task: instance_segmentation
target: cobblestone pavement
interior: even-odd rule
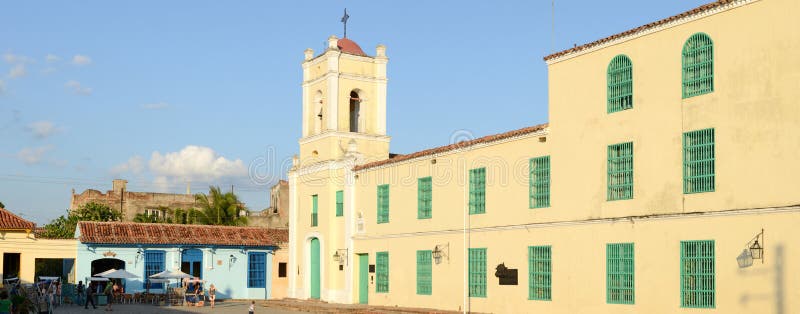
[[[110,313],[123,314],[165,313],[203,313],[226,314],[233,313],[242,314],[246,314],[250,303],[247,301],[228,301],[224,302],[218,302],[213,310],[209,305],[202,307],[172,306],[158,306],[146,304],[114,304],[112,313],[104,311],[105,306],[100,306],[96,309],[85,309],[81,306],[73,305],[65,305],[54,308],[53,314],[69,313],[92,314]],[[256,314],[268,313],[273,314],[302,313],[311,313],[304,311],[266,306],[263,301],[256,301]]]

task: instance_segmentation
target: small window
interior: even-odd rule
[[[530,177],[529,178],[529,208],[544,208],[550,206],[550,156],[544,156],[530,159],[529,164]]]
[[[376,292],[379,293],[389,293],[389,252],[376,252]]]
[[[343,216],[343,192],[343,190],[336,191],[336,216],[339,217]]]
[[[377,223],[389,223],[389,184],[385,184],[378,186],[377,191]]]
[[[681,284],[681,306],[688,308],[715,308],[715,244],[713,240],[703,240],[701,241],[681,241],[681,261],[680,272],[681,276],[680,280]]]
[[[266,253],[262,252],[249,252],[248,255],[248,288],[264,288],[266,285]]]
[[[707,192],[713,192],[715,189],[715,136],[713,128],[688,132],[684,133],[683,142],[683,157],[684,165],[683,170],[684,194]]]
[[[418,219],[428,219],[432,217],[432,177],[427,177],[423,178],[418,178]]]
[[[607,200],[611,201],[618,200],[633,199],[633,142],[628,142],[608,146],[607,173]]]
[[[469,214],[481,214],[485,213],[485,192],[486,172],[486,168],[477,168],[475,169],[471,169],[469,173]]]
[[[311,226],[313,227],[318,226],[318,195],[312,195],[312,205],[311,222]]]
[[[607,73],[607,112],[611,113],[633,108],[632,61],[626,55],[618,55],[612,59],[608,66]]]
[[[287,263],[283,262],[280,262],[278,266],[278,277],[281,278],[287,277]]]
[[[634,304],[635,300],[634,261],[634,247],[633,243],[616,243],[612,244],[607,244],[607,275],[607,303],[614,304]]]
[[[165,270],[165,251],[161,250],[145,250],[144,253],[144,278],[150,278],[150,276],[156,274]],[[150,288],[153,289],[163,289],[163,283],[151,283]]]
[[[683,98],[689,98],[695,96],[713,92],[714,88],[713,71],[713,43],[711,39],[707,34],[702,33],[698,33],[691,36],[685,43],[682,53],[682,62]]]

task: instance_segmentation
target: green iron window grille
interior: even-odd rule
[[[376,293],[389,293],[389,252],[376,252]]]
[[[477,168],[475,169],[471,169],[469,173],[469,214],[481,214],[485,213],[485,192],[486,170],[485,168]]]
[[[336,191],[336,216],[339,217],[343,216],[343,192],[343,190]]]
[[[551,301],[551,281],[552,277],[551,258],[551,246],[530,246],[529,249],[529,300],[538,300]]]
[[[313,227],[318,226],[318,195],[312,195],[312,203],[311,222],[311,226]]]
[[[682,90],[683,98],[687,98],[708,93],[713,92],[714,88],[713,73],[713,43],[711,39],[707,34],[701,33],[696,33],[689,38],[684,45],[682,52]]]
[[[428,219],[432,217],[432,177],[427,177],[423,178],[418,178],[418,219]]]
[[[615,243],[613,244],[607,244],[606,250],[607,264],[607,303],[616,304],[635,304],[634,275],[634,243]]]
[[[688,308],[715,308],[715,244],[714,240],[702,240],[700,241],[681,241],[681,267],[680,271],[681,277],[681,306]]]
[[[530,159],[529,164],[530,169],[529,188],[529,208],[544,208],[550,206],[550,156],[543,156]]]
[[[469,279],[468,277],[469,293],[469,297],[486,297],[486,286],[487,282],[486,269],[486,248],[469,248],[469,263],[468,267]]]
[[[417,294],[422,295],[432,295],[432,250],[417,250]]]
[[[633,108],[632,61],[626,55],[618,55],[612,59],[608,66],[607,73],[607,113],[611,113]]]
[[[633,199],[633,142],[627,142],[608,146],[607,173],[607,200],[611,201],[616,200]]]
[[[684,133],[683,140],[683,186],[685,194],[705,192],[713,192],[715,189],[715,135],[713,127],[708,129],[699,130]]]
[[[379,185],[377,189],[377,205],[378,209],[377,214],[377,223],[389,223],[389,187],[388,183],[383,185]]]

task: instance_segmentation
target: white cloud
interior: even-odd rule
[[[80,95],[90,95],[92,92],[92,88],[82,86],[81,83],[74,80],[69,80],[65,85],[65,87],[72,91],[74,93]]]
[[[143,172],[144,168],[144,159],[140,156],[137,155],[132,157],[126,162],[122,164],[116,166],[110,171],[114,174],[120,174],[129,172],[135,174],[139,174]]]
[[[72,64],[74,65],[81,66],[88,65],[92,63],[92,59],[90,57],[83,55],[75,55],[72,59]]]
[[[32,63],[34,62],[33,58],[21,55],[17,55],[10,53],[5,53],[3,56],[4,60],[9,64]]]
[[[35,137],[39,139],[43,139],[55,134],[59,131],[52,122],[48,121],[38,121],[30,124],[25,128],[35,136]]]
[[[62,59],[58,56],[53,54],[47,54],[45,58],[46,62],[48,63],[52,63],[60,61]]]
[[[8,77],[11,78],[17,78],[25,76],[27,72],[23,63],[22,63],[14,65],[9,72]]]
[[[247,169],[242,160],[238,159],[234,160],[230,160],[219,155],[212,149],[207,147],[188,145],[178,152],[171,152],[163,154],[157,151],[152,153],[149,163],[150,170],[158,177],[162,177],[175,180],[210,181],[226,177],[241,177],[247,175]]]
[[[44,157],[45,154],[53,149],[53,145],[44,145],[46,146],[34,147],[28,147],[24,148],[17,153],[17,158],[22,161],[26,164],[31,165],[40,163]]]
[[[160,102],[158,103],[153,103],[145,104],[141,105],[141,108],[149,110],[156,110],[165,109],[169,107],[169,104],[164,102]]]

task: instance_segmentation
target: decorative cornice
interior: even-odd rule
[[[681,213],[657,214],[649,215],[591,219],[568,221],[560,221],[522,224],[469,228],[468,232],[488,232],[514,230],[533,229],[600,224],[610,224],[623,222],[627,222],[631,223],[681,219],[709,218],[748,215],[761,215],[800,212],[800,205],[794,205],[792,206],[761,208],[739,209],[720,211]],[[355,240],[372,240],[377,239],[400,238],[437,235],[458,234],[465,232],[465,229],[449,229],[445,230],[438,230],[418,232],[399,233],[369,236],[363,235],[356,235],[352,237]]]
[[[300,144],[306,144],[310,142],[329,137],[337,137],[351,139],[376,140],[377,141],[387,142],[388,143],[391,139],[391,137],[386,135],[379,135],[364,133],[345,132],[332,130],[326,130],[324,132],[310,136],[299,139],[298,142]]]

